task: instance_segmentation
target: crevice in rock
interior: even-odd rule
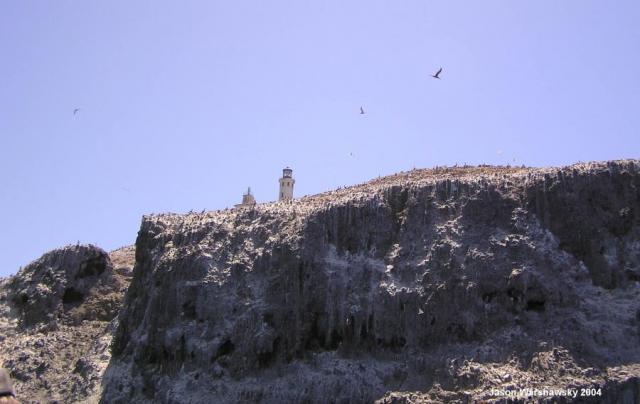
[[[235,346],[231,341],[231,340],[227,339],[218,349],[217,351],[216,358],[218,358],[233,353]]]
[[[547,303],[543,300],[538,300],[532,299],[527,301],[526,311],[544,312],[545,310],[545,303]]]
[[[74,288],[73,287],[69,287],[67,288],[66,288],[64,293],[62,299],[63,304],[76,304],[82,302],[83,298],[84,298],[84,294],[78,291]]]

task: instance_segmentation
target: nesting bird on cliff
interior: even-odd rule
[[[439,76],[443,69],[441,68],[433,75],[431,76],[437,79],[441,79],[440,78]]]

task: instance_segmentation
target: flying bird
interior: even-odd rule
[[[443,69],[441,68],[435,73],[436,74],[431,76],[435,78],[437,79],[441,79],[440,78],[439,76]]]
[[[76,115],[80,110],[81,109],[77,108],[73,110],[73,115]]]
[[[362,106],[360,108],[360,114],[365,114],[365,112]]]

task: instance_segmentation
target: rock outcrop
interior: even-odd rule
[[[128,286],[134,261],[134,247],[125,247],[109,254],[93,245],[74,245],[51,251],[22,269],[13,277],[0,281],[0,364],[11,372],[19,400],[24,403],[71,402],[98,402],[100,396],[102,376],[111,356],[109,347],[116,325],[116,317],[122,304],[124,292]]]
[[[109,321],[117,315],[119,299],[104,299],[123,288],[114,274],[108,254],[95,246],[78,245],[49,252],[20,271],[8,284],[9,298],[18,312],[20,326],[24,328],[44,323],[52,325],[59,321],[72,321],[77,322],[87,319]],[[101,299],[99,305],[93,304],[97,298]]]
[[[104,376],[103,403],[130,402],[422,402],[499,400],[492,392],[528,388],[599,388],[601,395],[578,398],[595,402],[638,402],[640,367],[640,162],[630,160],[547,169],[499,167],[469,167],[416,170],[288,203],[264,204],[249,208],[185,215],[171,214],[144,216],[136,244],[136,264],[113,341],[113,356]]]

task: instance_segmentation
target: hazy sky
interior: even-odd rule
[[[143,213],[226,208],[238,202],[249,185],[260,203],[276,199],[281,168],[289,164],[294,170],[297,197],[416,167],[469,163],[560,165],[581,161],[639,157],[640,141],[640,3],[636,0],[422,1],[24,1],[1,1],[0,5],[0,276],[10,274],[50,249],[78,241],[95,243],[108,250],[134,242]],[[443,66],[441,81],[429,76]],[[368,113],[359,115],[361,104]]]

